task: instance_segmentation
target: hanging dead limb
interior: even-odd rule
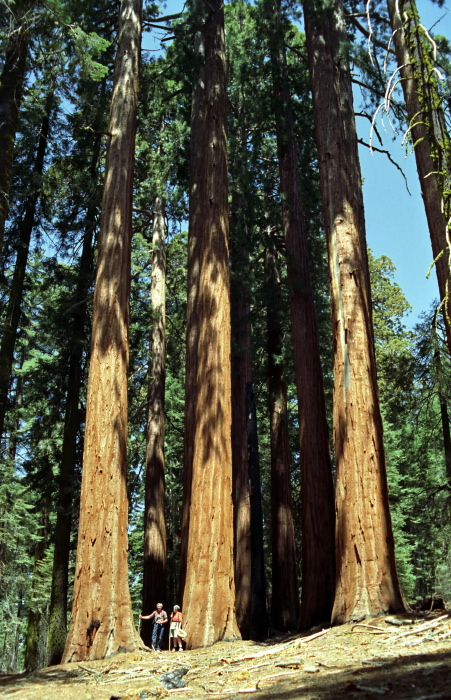
[[[159,30],[170,31],[172,30],[172,27],[161,25],[159,25],[149,22],[147,23],[146,24],[146,28],[150,27],[151,28],[155,28]]]
[[[370,42],[376,46],[384,50],[388,53],[395,55],[394,49],[389,49],[385,43],[375,38],[373,32],[369,31],[358,21],[357,17],[367,17],[366,13],[355,14],[348,12],[345,7],[344,11],[346,17],[354,27],[359,30],[366,39]]]
[[[366,118],[371,124],[373,123],[373,119],[372,118],[368,113],[364,112],[355,112],[355,117],[359,117]],[[373,125],[373,130],[377,137],[380,144],[381,145],[383,144],[382,137],[381,137],[377,128],[376,125]],[[356,81],[357,84],[363,85],[360,81]]]
[[[407,182],[407,178],[401,167],[393,159],[391,155],[388,151],[384,149],[380,149],[365,142],[359,138],[358,143],[367,147],[372,151],[374,151],[385,154],[388,158],[391,163],[399,170],[402,175],[404,179],[406,188],[410,196],[411,194]]]
[[[296,47],[292,46],[285,42],[284,44],[286,48],[293,52],[294,53],[304,61],[307,66],[308,64],[308,56],[306,52],[303,52],[296,48]]]
[[[173,14],[160,17],[154,18],[151,19],[152,23],[161,23],[169,21],[176,19],[180,19],[183,16],[182,13],[175,13],[177,14]],[[143,24],[146,25],[146,19]]]

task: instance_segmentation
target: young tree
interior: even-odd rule
[[[347,40],[341,0],[335,0],[332,6],[323,7],[322,3],[306,0],[304,7],[325,225],[328,245],[334,339],[334,449],[337,473],[336,488],[336,551],[337,561],[336,590],[331,622],[340,623],[390,611],[405,610],[396,570],[393,538],[389,508],[385,462],[375,363],[371,302],[360,168],[358,158],[350,72],[344,49]]]
[[[141,0],[123,0],[120,11],[118,46],[116,57],[109,125],[109,135],[100,227],[98,263],[94,296],[94,310],[87,406],[77,559],[71,625],[63,657],[63,662],[104,657],[121,649],[137,647],[139,643],[133,620],[128,582],[127,550],[128,542],[127,524],[128,520],[126,439],[127,433],[127,385],[130,270],[130,251],[132,220],[132,196],[141,30]]]
[[[235,638],[237,634],[234,608],[235,592],[233,566],[233,535],[231,425],[230,317],[228,248],[227,154],[226,129],[227,104],[224,35],[224,8],[220,0],[212,0],[204,10],[202,35],[203,59],[194,92],[192,126],[189,237],[189,285],[188,294],[196,297],[195,307],[188,301],[187,337],[194,341],[187,344],[187,355],[194,352],[195,362],[187,361],[187,370],[196,367],[194,394],[187,393],[185,399],[194,416],[192,452],[191,489],[183,495],[189,507],[189,524],[186,553],[186,576],[182,606],[187,620],[188,646],[193,647],[211,644],[218,640]]]

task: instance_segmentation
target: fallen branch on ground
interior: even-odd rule
[[[305,637],[295,640],[294,645],[296,646],[300,646],[300,645],[311,641],[322,636],[323,636],[329,632],[331,628],[327,628],[320,631],[307,637]]]
[[[414,629],[391,637],[388,641],[392,642],[393,641],[405,637],[423,632],[423,631],[431,629],[438,626],[444,622],[444,620],[449,619],[449,615],[447,614],[441,616],[435,620],[428,622],[418,626]]]
[[[355,627],[362,627],[374,630],[377,630],[378,633],[386,634],[390,633],[386,630],[384,630],[379,627],[362,623],[358,623],[354,625],[353,625],[351,629],[351,631],[353,631]]]

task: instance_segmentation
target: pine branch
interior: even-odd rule
[[[383,42],[376,38],[358,21],[357,17],[361,16],[363,15],[349,13],[345,8],[344,11],[347,19],[349,19],[352,25],[360,31],[367,39],[371,39],[371,42],[376,46],[382,49],[391,55],[395,56],[395,51],[391,49]]]

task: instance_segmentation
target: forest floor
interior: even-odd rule
[[[451,699],[451,613],[442,612],[425,614],[383,617],[324,630],[316,628],[303,635],[278,637],[262,644],[251,642],[221,642],[211,647],[175,653],[139,651],[119,654],[110,659],[68,664],[46,668],[30,674],[0,675],[0,697],[22,700],[136,700],[171,697],[175,700],[242,700],[244,694],[256,700],[305,700],[341,698],[360,699],[383,697],[416,700]],[[174,671],[186,683],[186,687],[165,689],[163,675]]]

